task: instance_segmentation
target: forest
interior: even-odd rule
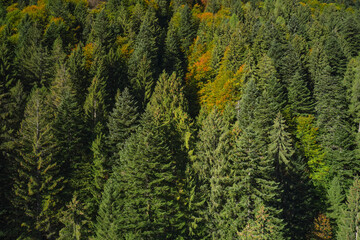
[[[48,239],[137,240],[235,239],[248,240],[354,240],[360,238],[360,94],[360,0],[83,0],[0,0],[0,238],[36,240]]]

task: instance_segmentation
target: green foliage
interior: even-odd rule
[[[358,209],[360,197],[360,185],[358,177],[355,177],[354,182],[353,180],[353,185],[351,186],[347,195],[347,201],[345,209],[340,219],[339,230],[337,235],[338,239],[354,239],[358,236],[359,214],[359,209]]]
[[[331,0],[245,0],[19,0],[2,0],[0,7],[0,238],[9,239],[213,239],[306,239],[353,238],[348,210],[344,203],[344,195],[354,177],[360,173],[360,109],[359,101],[360,1]]]
[[[67,210],[65,211],[64,212],[62,217],[61,218],[61,222],[65,225],[59,232],[59,236],[58,240],[64,240],[71,239],[78,240],[82,239],[81,236],[81,232],[82,228],[88,221],[85,217],[85,211],[87,210],[83,205],[77,198],[75,194],[71,201],[67,206]]]
[[[192,164],[197,177],[197,186],[195,192],[195,197],[198,202],[193,214],[200,220],[197,224],[198,228],[194,230],[197,236],[215,239],[225,239],[228,234],[227,228],[231,225],[230,219],[226,219],[226,215],[224,207],[228,197],[226,189],[229,183],[229,158],[228,154],[230,150],[230,137],[228,124],[224,122],[219,112],[214,108],[202,123],[202,127],[199,133],[199,140],[196,146],[195,157]]]
[[[31,96],[26,107],[24,119],[21,124],[18,143],[19,145],[19,154],[18,159],[17,174],[13,188],[14,197],[12,200],[13,205],[22,213],[17,220],[19,226],[24,227],[26,229],[18,234],[35,238],[54,238],[57,234],[57,229],[59,228],[58,215],[59,203],[58,194],[63,190],[63,177],[59,176],[59,171],[60,165],[54,161],[53,156],[57,151],[49,120],[51,120],[46,103],[45,90],[37,88],[32,91]]]
[[[106,164],[108,169],[111,169],[112,166],[118,158],[118,154],[125,144],[126,140],[135,132],[138,125],[139,118],[139,114],[137,110],[137,105],[135,101],[129,92],[128,88],[126,88],[122,93],[118,92],[115,98],[115,106],[109,116],[108,124],[109,134],[106,142],[110,159]]]
[[[136,38],[134,50],[129,60],[129,74],[130,80],[132,87],[136,93],[138,102],[143,104],[145,106],[151,96],[153,88],[155,84],[156,79],[159,73],[158,43],[160,30],[158,20],[155,13],[153,9],[149,8],[146,13],[140,28],[140,31]]]

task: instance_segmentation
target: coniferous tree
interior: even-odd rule
[[[88,89],[88,94],[84,103],[84,108],[87,126],[91,137],[91,140],[95,139],[96,136],[104,131],[104,123],[103,123],[107,116],[106,108],[105,103],[105,84],[104,79],[96,75],[94,77],[90,86]]]
[[[301,75],[301,71],[296,71],[295,73],[290,80],[290,83],[288,89],[288,102],[290,110],[294,115],[308,114],[313,112],[313,108],[314,106],[310,91],[306,85],[306,83],[303,75]]]
[[[275,235],[282,240],[284,224],[280,217],[281,211],[278,207],[280,202],[280,190],[278,182],[274,177],[275,174],[274,161],[266,155],[266,145],[262,137],[259,137],[259,134],[252,124],[243,130],[241,135],[236,141],[232,158],[232,172],[233,183],[229,190],[230,201],[226,207],[230,212],[232,223],[229,227],[233,237],[238,232],[242,231],[255,215],[255,209],[258,203],[263,203],[270,216],[272,223],[276,226]]]
[[[129,60],[129,76],[132,87],[136,93],[138,102],[143,103],[145,107],[147,101],[151,98],[152,90],[155,85],[155,81],[159,73],[158,64],[159,64],[158,51],[159,50],[158,41],[160,27],[155,12],[152,8],[149,8],[146,13],[140,28],[140,31],[136,38],[134,50]]]
[[[328,202],[329,207],[328,210],[329,213],[327,214],[332,221],[333,228],[332,228],[334,233],[338,230],[339,221],[342,215],[343,207],[343,202],[345,198],[338,178],[335,176],[332,180],[330,184],[329,188],[327,192]]]
[[[77,199],[76,195],[75,194],[71,201],[67,206],[67,210],[65,211],[64,211],[63,215],[60,220],[63,224],[64,226],[59,232],[59,236],[58,240],[66,240],[71,239],[78,240],[82,239],[82,234],[83,226],[87,224],[88,224],[89,220],[86,217],[85,211],[87,210],[85,206]]]
[[[228,124],[224,122],[218,111],[214,108],[202,123],[202,127],[199,133],[199,141],[196,146],[195,157],[192,164],[198,180],[195,197],[198,206],[194,215],[200,219],[199,227],[195,230],[198,236],[214,239],[225,239],[227,235],[227,228],[231,225],[224,216],[224,208],[227,198],[226,189],[228,184],[229,164],[230,139],[229,128]]]
[[[107,163],[109,170],[118,157],[118,154],[125,144],[127,138],[128,138],[135,132],[138,125],[139,117],[138,109],[137,104],[134,99],[130,94],[128,88],[126,88],[122,93],[118,92],[115,98],[115,105],[112,112],[110,113],[108,123],[109,134],[106,142],[110,159],[111,160]]]
[[[21,215],[18,217],[17,222],[26,229],[20,232],[22,238],[29,236],[40,239],[45,238],[52,239],[56,236],[59,225],[58,219],[59,201],[58,197],[63,188],[63,177],[59,177],[59,165],[54,160],[53,156],[56,152],[56,148],[49,120],[51,120],[45,100],[45,90],[37,88],[33,90],[25,111],[25,115],[19,133],[19,142],[18,173],[15,179],[15,183],[13,188],[14,196],[12,203],[18,210]]]
[[[67,64],[71,82],[76,93],[77,101],[78,99],[79,104],[83,104],[85,100],[86,96],[87,90],[91,83],[89,80],[89,74],[86,68],[86,60],[84,56],[83,44],[81,41],[71,53],[67,61]]]
[[[117,216],[117,221],[121,238],[127,239],[131,237],[135,238],[148,238],[175,239],[181,236],[184,226],[181,220],[182,216],[180,209],[180,201],[176,199],[179,197],[177,182],[180,180],[176,173],[176,159],[172,156],[172,152],[169,147],[166,131],[162,126],[154,123],[149,116],[142,120],[142,126],[137,132],[129,138],[125,147],[120,156],[120,168],[115,169],[113,174],[118,174],[119,187],[120,191],[124,191],[124,196],[117,205],[121,208]]]
[[[96,225],[96,239],[103,240],[109,240],[122,239],[123,237],[122,233],[119,229],[118,220],[119,215],[121,212],[121,206],[119,203],[119,199],[124,196],[118,194],[121,192],[121,189],[117,188],[119,186],[116,181],[117,177],[112,175],[107,181],[104,187],[104,190],[99,208],[97,220]],[[113,174],[120,174],[118,171]]]
[[[347,196],[347,200],[346,207],[340,219],[340,221],[339,230],[337,234],[338,239],[354,239],[358,238],[359,234],[359,220],[360,222],[359,216],[359,212],[360,190],[360,183],[358,177],[355,177],[353,184],[350,188]]]
[[[250,80],[247,84],[244,90],[244,93],[241,99],[238,104],[237,109],[238,107],[238,123],[240,126],[240,128],[245,128],[250,125],[250,124],[254,118],[255,110],[257,106],[257,104],[259,93],[254,79],[250,79]]]

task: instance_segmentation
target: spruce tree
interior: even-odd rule
[[[72,88],[71,80],[65,65],[59,65],[56,76],[50,89],[51,94],[49,97],[54,118],[52,126],[52,129],[58,150],[54,157],[59,164],[61,164],[61,175],[66,179],[66,183],[62,198],[66,203],[70,201],[73,195],[73,190],[82,189],[82,185],[81,180],[84,175],[81,171],[84,164],[84,158],[88,151],[84,148],[85,144],[85,131],[82,111],[77,101],[75,92]]]
[[[281,209],[279,209],[280,197],[280,191],[279,184],[275,176],[274,160],[267,156],[266,144],[256,128],[251,123],[247,128],[243,129],[242,133],[236,141],[232,158],[232,164],[230,167],[232,170],[232,185],[229,189],[229,200],[225,208],[228,209],[230,218],[232,222],[229,226],[229,231],[232,237],[236,236],[237,232],[241,232],[255,215],[256,203],[263,203],[270,216],[271,220],[276,227],[274,230],[276,236],[281,239],[283,235],[284,224],[281,219]]]
[[[82,42],[80,42],[72,52],[67,60],[67,68],[70,76],[71,82],[76,93],[77,100],[79,104],[83,104],[85,100],[86,96],[87,90],[91,83],[89,80],[89,74],[86,68],[86,61],[84,56],[84,52],[83,48],[84,46]]]
[[[57,151],[53,135],[51,131],[50,118],[46,101],[46,90],[37,88],[33,90],[25,111],[25,115],[19,133],[19,155],[17,159],[18,163],[18,173],[15,179],[15,183],[13,188],[14,196],[12,200],[13,205],[17,208],[20,214],[17,219],[19,226],[26,228],[19,233],[24,237],[31,237],[39,239],[45,238],[49,239],[53,239],[57,234],[59,226],[58,218],[59,202],[59,194],[63,188],[63,177],[59,177],[59,164],[54,160],[53,156]]]
[[[343,203],[345,198],[338,178],[335,176],[330,183],[327,193],[328,205],[329,205],[328,210],[328,215],[332,222],[333,227],[332,228],[334,233],[336,233],[337,229],[338,229],[339,221],[342,215],[343,207],[344,209]]]
[[[99,208],[96,225],[96,240],[111,240],[122,239],[121,231],[119,231],[120,226],[118,224],[118,218],[121,211],[121,206],[119,203],[119,199],[124,196],[119,195],[119,192],[121,192],[115,176],[109,178],[104,187],[104,190]],[[121,174],[117,172],[113,174]]]
[[[168,143],[169,139],[165,129],[152,121],[150,116],[146,116],[142,121],[142,126],[137,132],[128,139],[125,147],[120,155],[120,167],[115,170],[113,174],[117,174],[119,183],[118,189],[124,191],[125,196],[118,201],[117,205],[122,207],[116,217],[120,235],[125,239],[132,237],[136,239],[146,238],[151,239],[157,238],[164,239],[175,239],[181,236],[184,226],[180,209],[180,205],[178,187],[179,178],[176,173],[176,161],[170,148]]]
[[[312,113],[314,105],[313,100],[311,97],[311,93],[306,84],[304,77],[305,76],[301,74],[301,71],[296,71],[294,75],[291,77],[290,82],[288,89],[288,102],[290,111],[295,115],[303,115]]]
[[[105,83],[103,78],[99,78],[99,76],[95,75],[89,88],[88,89],[88,93],[85,100],[84,105],[84,109],[87,127],[90,135],[90,139],[93,140],[97,137],[96,136],[104,131],[104,121],[106,120],[107,114],[105,102]]]
[[[340,219],[339,230],[337,234],[338,239],[357,239],[359,236],[359,220],[360,222],[359,215],[360,217],[359,212],[360,190],[360,182],[357,176],[354,180],[352,186],[351,186],[347,195],[347,200],[345,209]]]
[[[202,237],[214,239],[226,239],[227,227],[231,225],[224,216],[224,206],[227,200],[226,188],[228,184],[229,166],[230,137],[228,124],[224,122],[218,110],[213,109],[202,123],[202,127],[199,133],[199,140],[196,146],[195,155],[195,160],[193,160],[192,166],[197,177],[197,184],[195,198],[198,206],[193,215],[202,220],[198,224],[198,229],[195,230],[198,237]]]
[[[181,48],[180,40],[179,36],[178,29],[175,25],[175,23],[176,19],[173,19],[170,23],[165,41],[164,60],[164,69],[165,69],[167,73],[171,74],[172,72],[176,72],[179,77],[182,78],[185,74],[186,66],[184,65],[185,61],[185,57],[183,52]]]
[[[138,108],[136,102],[129,92],[128,88],[125,88],[123,92],[118,91],[115,100],[115,105],[112,111],[109,116],[108,124],[107,125],[109,132],[106,142],[108,154],[109,158],[108,167],[111,171],[111,167],[116,159],[118,159],[118,154],[125,144],[127,138],[128,138],[135,132],[138,125],[139,117]]]
[[[63,215],[60,220],[63,224],[64,226],[59,232],[59,236],[58,240],[66,240],[71,239],[78,240],[82,239],[82,234],[83,226],[87,224],[88,224],[89,220],[86,217],[85,211],[87,210],[85,206],[78,200],[76,195],[74,195],[72,199],[68,205],[67,206],[67,210],[63,212]]]
[[[259,92],[256,85],[255,80],[252,78],[246,85],[243,95],[237,106],[238,112],[238,123],[240,127],[240,128],[244,128],[248,127],[254,118],[255,110],[256,109],[258,100]]]
[[[149,8],[146,13],[140,28],[140,31],[136,38],[134,50],[130,57],[129,62],[129,76],[132,87],[136,93],[136,96],[139,103],[143,103],[145,106],[151,96],[153,87],[155,86],[155,82],[159,74],[159,68],[158,70],[159,62],[158,52],[159,48],[158,41],[160,27],[156,15],[155,11],[151,8]]]

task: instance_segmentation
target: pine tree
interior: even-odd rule
[[[120,235],[127,240],[130,236],[136,239],[146,238],[175,239],[181,236],[182,229],[184,228],[184,222],[180,220],[182,216],[180,209],[180,202],[177,198],[179,197],[177,182],[180,180],[176,173],[176,161],[169,147],[167,134],[165,129],[152,121],[149,115],[142,121],[142,127],[137,132],[129,138],[125,147],[120,156],[120,168],[115,169],[113,174],[118,174],[119,185],[117,188],[124,192],[125,196],[120,201],[117,205],[122,207],[116,217]]]
[[[16,221],[26,230],[19,232],[25,236],[29,236],[40,239],[45,238],[52,239],[56,236],[59,225],[57,218],[59,206],[58,205],[59,200],[58,197],[63,188],[63,179],[59,175],[59,165],[54,160],[53,156],[56,152],[56,148],[49,120],[48,106],[46,106],[45,90],[37,88],[33,90],[25,111],[25,115],[19,133],[19,143],[18,172],[13,189],[14,197],[12,200],[13,205],[19,210],[20,215]]]
[[[197,177],[197,184],[195,198],[195,202],[198,202],[198,207],[193,214],[201,219],[198,229],[195,229],[197,236],[214,239],[226,239],[227,227],[231,225],[224,216],[224,206],[227,200],[226,188],[228,184],[229,168],[229,160],[230,142],[229,125],[225,123],[217,110],[214,108],[202,123],[202,127],[199,133],[199,140],[196,146],[195,157],[192,164]]]
[[[258,133],[254,128],[252,123],[247,128],[243,129],[242,133],[236,141],[232,158],[232,164],[230,167],[232,170],[232,185],[229,189],[229,200],[225,208],[228,209],[230,218],[232,222],[229,227],[230,236],[234,237],[237,233],[242,231],[255,215],[255,208],[258,203],[263,203],[268,212],[272,222],[276,227],[274,234],[279,238],[282,239],[284,224],[280,217],[281,211],[278,207],[280,202],[280,191],[278,181],[274,178],[275,172],[274,165],[274,161],[266,155],[266,145]]]
[[[108,124],[109,134],[106,142],[109,159],[108,166],[109,170],[118,157],[118,154],[125,144],[127,138],[128,138],[135,132],[138,125],[139,117],[138,109],[137,108],[137,104],[134,99],[130,94],[128,88],[126,88],[122,93],[118,92],[115,98],[115,105],[112,111],[109,116]]]
[[[303,115],[312,113],[314,105],[313,100],[311,97],[311,95],[310,91],[306,85],[306,83],[304,77],[301,73],[301,71],[296,71],[295,73],[290,80],[290,83],[288,89],[288,102],[290,110],[294,115]]]
[[[104,128],[103,123],[107,116],[106,108],[105,103],[105,83],[103,78],[99,78],[99,76],[95,75],[89,88],[88,89],[88,93],[85,100],[84,104],[84,108],[87,126],[91,137],[91,140],[95,139],[97,135],[103,132]]]
[[[332,180],[330,184],[329,188],[327,192],[328,204],[329,205],[328,210],[329,213],[327,214],[329,218],[330,218],[332,222],[333,228],[332,227],[334,234],[337,230],[337,227],[339,223],[339,220],[342,215],[343,206],[343,202],[345,198],[338,178],[335,176]]]
[[[75,194],[71,201],[67,206],[67,210],[65,211],[64,212],[62,217],[61,218],[61,222],[65,225],[59,232],[59,236],[58,240],[66,240],[71,239],[78,240],[82,239],[82,234],[81,234],[83,226],[87,224],[89,221],[86,217],[85,211],[87,210],[79,200],[78,200],[76,195]]]
[[[121,189],[117,188],[118,184],[116,181],[116,176],[111,176],[113,177],[109,178],[104,187],[104,191],[99,208],[97,220],[96,225],[96,239],[101,240],[111,240],[122,239],[122,237],[117,220],[118,220],[119,212],[121,212],[121,206],[119,203],[119,199],[124,196],[118,195]],[[115,174],[119,174],[117,171]]]
[[[340,219],[339,231],[338,231],[337,235],[338,239],[357,239],[359,236],[359,220],[360,222],[359,215],[360,217],[359,212],[360,190],[360,183],[358,177],[355,177],[354,182],[353,180],[353,185],[351,186],[347,195],[347,200],[346,207]]]
[[[159,25],[158,20],[154,11],[152,8],[149,8],[146,13],[140,28],[140,31],[136,38],[134,50],[129,60],[129,76],[132,87],[136,93],[136,96],[139,103],[143,103],[145,107],[148,100],[149,100],[152,93],[152,90],[155,84],[155,81],[158,76],[159,72],[158,66],[159,66],[158,50],[159,50],[158,42],[159,30]]]

